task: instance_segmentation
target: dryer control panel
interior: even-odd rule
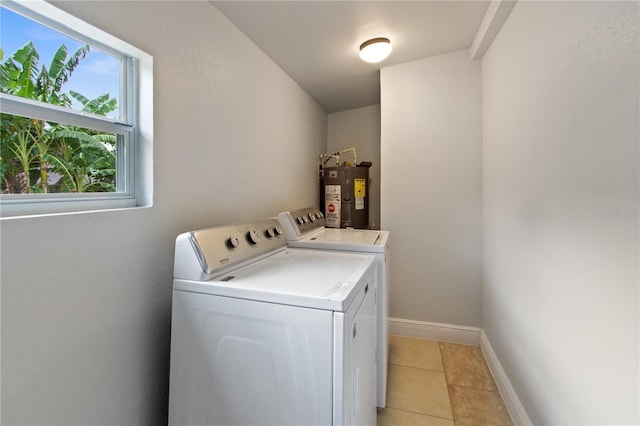
[[[278,218],[284,229],[289,240],[297,240],[309,233],[325,227],[325,217],[318,207],[309,207],[302,209],[280,213]]]

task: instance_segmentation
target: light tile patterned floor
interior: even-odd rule
[[[387,407],[378,412],[378,426],[419,426],[514,425],[510,417],[480,350],[478,347],[389,335],[389,371],[387,391]]]

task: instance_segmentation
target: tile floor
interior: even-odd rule
[[[389,364],[386,408],[378,412],[377,426],[429,426],[433,425],[464,426],[492,425],[496,426],[514,425],[510,417],[480,350],[478,347],[389,335]]]

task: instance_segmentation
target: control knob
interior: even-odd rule
[[[316,218],[315,214],[311,213],[309,213],[308,216],[311,221],[311,222],[315,222]]]
[[[304,218],[301,216],[297,218],[297,222],[301,225],[304,224]]]
[[[268,237],[266,238],[271,238],[275,237],[276,233],[275,228],[268,227],[265,232],[265,235]]]
[[[235,236],[230,236],[227,240],[227,246],[230,248],[236,248],[238,247],[240,243],[239,239]]]
[[[259,243],[260,242],[260,238],[258,233],[255,229],[251,229],[247,234],[247,239],[248,239],[250,243],[254,244],[254,245]]]
[[[276,235],[278,235],[278,236],[283,234],[283,229],[278,225],[276,226],[275,226],[274,230]]]

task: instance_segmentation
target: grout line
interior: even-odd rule
[[[453,386],[470,389],[485,391],[490,392],[500,393],[499,390],[493,389],[487,389],[482,387],[478,387],[474,386],[457,384],[449,383],[447,381],[447,385],[449,386]]]
[[[417,369],[421,370],[434,372],[439,373],[443,373],[444,375],[444,370],[437,370],[419,367],[412,366],[400,364],[390,363],[387,364],[390,365],[402,367]]]
[[[398,411],[409,413],[416,414],[429,417],[437,418],[445,420],[455,420],[452,418],[439,416],[416,411],[407,410],[391,407],[385,407],[386,410],[388,408],[393,410]]]
[[[448,379],[447,381],[447,375],[445,371],[446,369],[444,359],[443,360],[442,347],[441,342],[438,342],[438,348],[440,353],[441,361],[443,368],[443,372],[445,377],[445,381],[447,385],[447,392],[449,399],[449,405],[451,409],[452,417],[452,421],[454,422],[454,426],[455,426],[456,422],[454,411],[454,407],[453,407],[450,389],[451,384],[450,386]]]

